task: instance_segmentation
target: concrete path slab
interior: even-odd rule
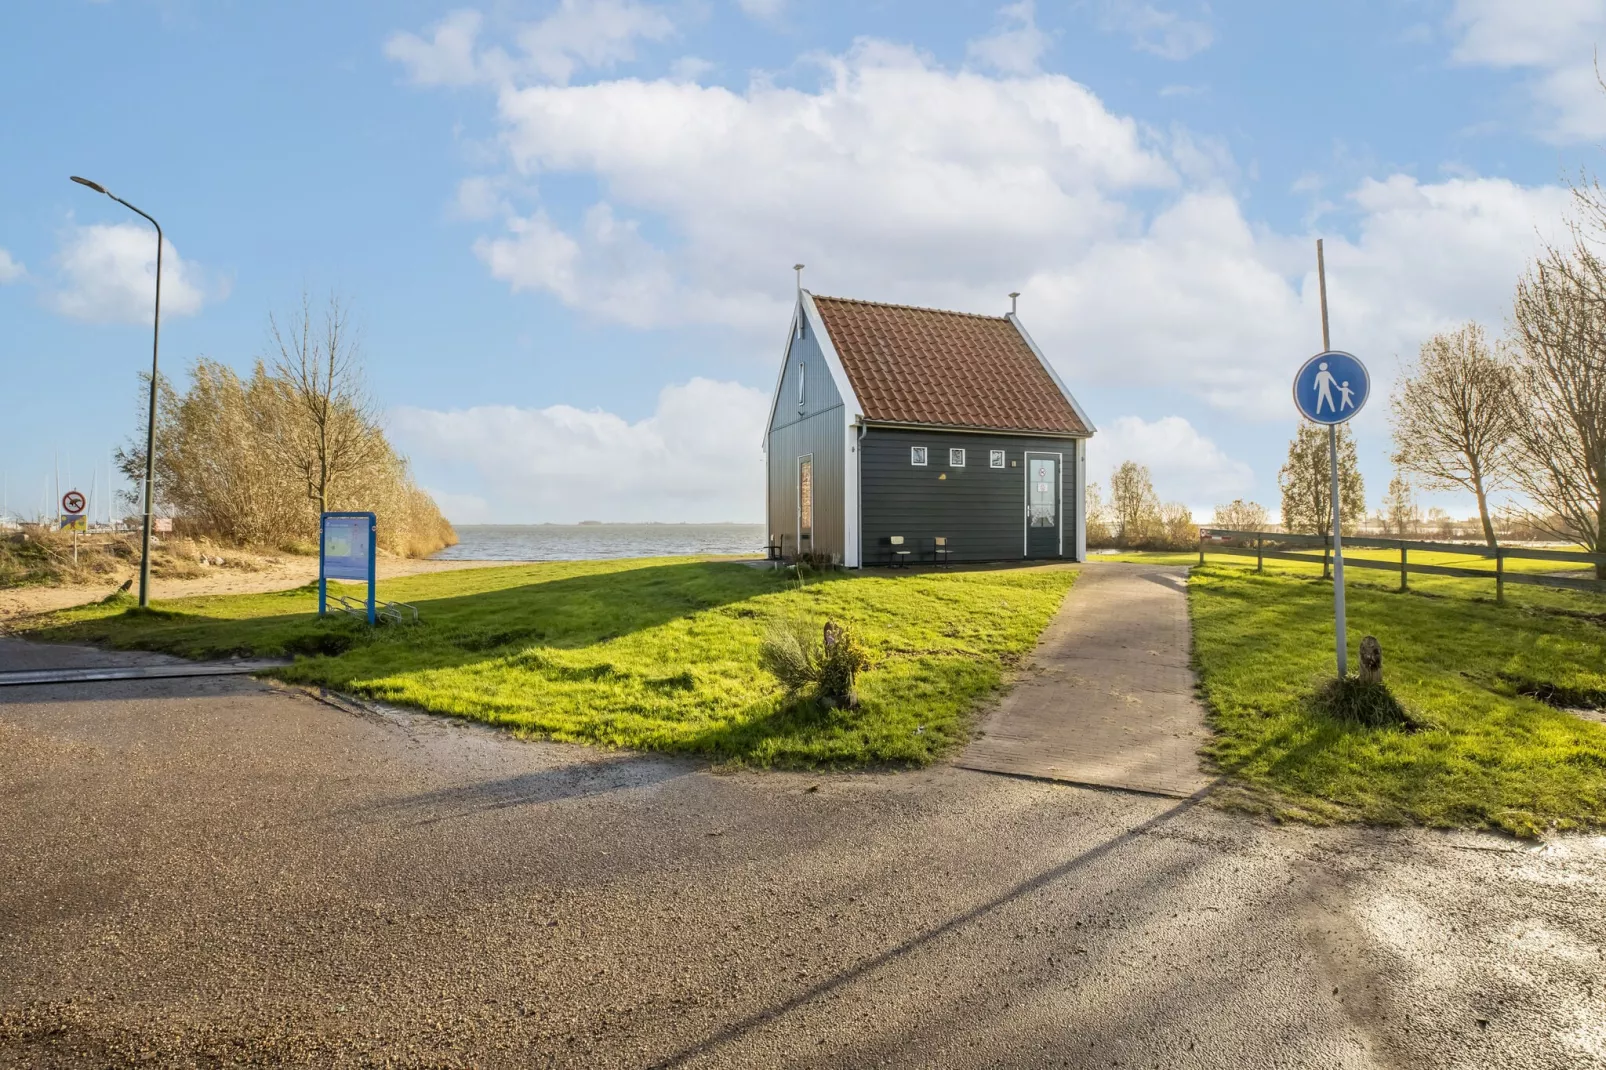
[[[961,754],[960,767],[1182,797],[1190,796],[1210,783],[1196,752],[1208,735],[1204,709],[1194,696],[1195,678],[1190,666],[1191,629],[1186,605],[1186,568],[1109,563],[1085,567],[1060,610],[1044,632],[1026,670],[982,725],[982,734]]]

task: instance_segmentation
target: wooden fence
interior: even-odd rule
[[[1444,543],[1345,535],[1344,547],[1392,550],[1400,554],[1397,562],[1345,556],[1345,567],[1399,572],[1401,590],[1407,590],[1409,573],[1495,580],[1497,601],[1504,602],[1504,586],[1509,583],[1606,593],[1606,583],[1601,580],[1506,570],[1506,561],[1516,559],[1556,561],[1575,565],[1579,569],[1592,568],[1606,562],[1606,554],[1524,547],[1489,547],[1480,544]],[[1263,571],[1265,559],[1297,561],[1307,563],[1322,562],[1326,570],[1331,551],[1331,536],[1200,528],[1199,559],[1204,565],[1206,552],[1256,557],[1256,571]],[[1409,562],[1411,551],[1465,555],[1494,561],[1494,570]],[[1295,546],[1323,550],[1322,558],[1292,550]]]

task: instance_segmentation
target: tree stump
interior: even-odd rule
[[[1360,665],[1359,680],[1364,683],[1382,684],[1382,663],[1383,657],[1380,643],[1375,637],[1368,635],[1362,639],[1359,650],[1359,659]]]

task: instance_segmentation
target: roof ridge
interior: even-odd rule
[[[811,293],[810,296],[817,300],[833,301],[879,308],[884,308],[914,311],[1008,323],[1008,315],[994,316],[986,314],[895,303],[872,301],[864,299],[831,296]]]

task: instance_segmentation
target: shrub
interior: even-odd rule
[[[779,681],[789,695],[796,695],[812,686],[817,700],[824,706],[854,708],[859,704],[855,685],[857,673],[869,665],[868,653],[852,630],[827,620],[818,639],[808,623],[796,620],[778,620],[772,624],[760,647],[760,665]]]

